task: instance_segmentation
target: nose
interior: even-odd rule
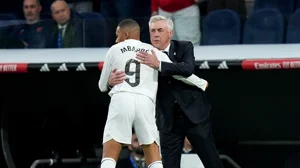
[[[33,10],[32,9],[28,9],[27,12],[27,13],[31,14]]]

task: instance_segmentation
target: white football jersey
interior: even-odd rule
[[[100,79],[99,83],[99,87],[102,92],[108,91],[108,80],[112,70],[116,68],[125,72],[126,74],[126,81],[113,87],[109,94],[111,96],[116,93],[121,92],[129,92],[146,95],[155,102],[158,85],[158,71],[144,64],[140,64],[136,58],[136,53],[140,51],[144,51],[150,53],[153,48],[159,60],[159,58],[163,57],[168,58],[168,56],[158,50],[149,44],[143,43],[137,40],[129,39],[117,44],[113,45],[108,51],[106,55]]]

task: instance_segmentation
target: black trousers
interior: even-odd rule
[[[213,138],[211,128],[210,121],[208,120],[197,125],[192,123],[180,109],[179,105],[175,104],[174,107],[174,119],[172,128],[171,132],[164,132],[160,131],[161,150],[162,156],[163,166],[166,168],[180,168],[180,163],[181,157],[184,141],[186,135],[191,144],[194,150],[200,158],[205,168],[223,168],[223,166],[216,148]]]

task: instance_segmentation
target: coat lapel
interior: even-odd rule
[[[172,62],[177,62],[174,57],[175,55],[176,57],[175,45],[173,41],[172,40],[170,45],[169,52],[169,57]]]
[[[72,25],[71,27],[70,22],[67,26],[64,37],[63,41],[64,47],[64,48],[68,48],[72,46],[71,42],[72,43],[71,39],[72,39],[73,32]]]

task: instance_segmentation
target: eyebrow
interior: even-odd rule
[[[36,4],[27,4],[22,6],[24,6],[24,7],[37,6]]]
[[[150,30],[163,30],[163,28],[155,28],[157,29],[153,28]]]

